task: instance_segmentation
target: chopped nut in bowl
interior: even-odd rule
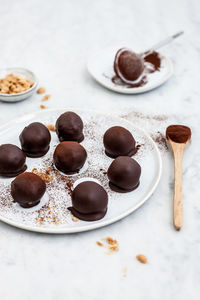
[[[23,100],[29,97],[33,94],[37,87],[37,82],[36,77],[33,72],[23,68],[9,68],[5,69],[0,69],[0,99],[1,101],[10,102],[15,102]]]

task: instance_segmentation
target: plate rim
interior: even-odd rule
[[[128,89],[117,87],[113,87],[110,85],[103,82],[96,76],[94,74],[91,70],[90,65],[92,65],[91,62],[94,58],[104,52],[109,49],[114,49],[115,47],[117,48],[117,46],[109,46],[91,55],[88,59],[86,65],[87,70],[91,77],[97,81],[100,85],[112,91],[122,94],[127,94],[129,95],[134,94],[138,94],[147,92],[152,90],[162,85],[163,84],[173,75],[174,71],[173,63],[171,59],[167,56],[163,54],[163,53],[159,51],[159,52],[165,59],[166,60],[169,67],[169,71],[163,78],[160,82],[161,83],[154,84],[147,88],[145,85],[141,87],[127,88]],[[141,48],[135,47],[136,48],[140,49]],[[118,47],[119,50],[121,48],[119,47]],[[133,47],[128,47],[131,48]]]
[[[92,109],[83,109],[68,107],[67,109],[63,108],[55,108],[47,109],[44,111],[36,111],[13,119],[0,126],[0,131],[8,126],[17,122],[23,121],[24,118],[30,118],[34,116],[44,114],[50,112],[70,111],[89,112],[93,112],[97,114],[109,117],[109,116],[118,120],[122,120],[128,123],[135,129],[142,132],[144,135],[152,144],[156,153],[158,162],[158,173],[154,182],[151,188],[144,198],[138,204],[115,217],[98,223],[92,223],[87,226],[73,227],[69,228],[65,227],[48,227],[33,227],[29,225],[25,225],[8,219],[0,215],[0,221],[1,221],[14,227],[33,232],[45,233],[50,234],[62,234],[77,233],[96,229],[107,226],[120,220],[124,218],[132,213],[144,204],[152,195],[156,189],[160,181],[162,173],[162,161],[161,154],[156,144],[150,136],[146,131],[137,126],[132,122],[115,115],[97,111]]]

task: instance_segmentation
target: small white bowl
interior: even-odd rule
[[[24,77],[33,82],[34,82],[33,86],[29,89],[23,92],[14,94],[8,94],[0,93],[0,101],[9,102],[17,102],[25,99],[31,96],[35,91],[37,87],[38,83],[37,79],[34,73],[29,70],[22,68],[6,68],[4,69],[0,69],[0,78],[4,78],[6,75],[11,73],[17,76],[19,76]]]

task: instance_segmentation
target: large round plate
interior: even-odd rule
[[[117,46],[113,47],[109,47],[95,54],[90,57],[87,64],[87,68],[92,77],[99,83],[105,87],[111,90],[119,93],[128,94],[137,94],[146,92],[151,90],[161,85],[169,79],[173,73],[173,65],[170,59],[162,54],[161,66],[160,70],[148,75],[148,82],[144,86],[131,88],[129,87],[117,85],[113,83],[111,79],[114,75],[113,65],[116,52],[123,47]],[[141,49],[136,47],[132,47],[137,53],[141,52]]]
[[[0,176],[0,187],[1,191],[0,200],[0,220],[17,227],[31,231],[51,233],[70,233],[90,230],[105,226],[124,218],[146,202],[155,190],[160,179],[162,167],[161,157],[158,148],[148,134],[131,123],[123,119],[109,115],[101,114],[95,111],[73,110],[80,115],[84,123],[84,130],[85,138],[82,144],[87,150],[88,156],[86,165],[80,173],[73,176],[63,176],[52,173],[54,177],[47,185],[47,191],[40,204],[30,209],[23,209],[17,204],[12,202],[10,194],[10,182],[14,179],[6,179]],[[105,172],[113,160],[104,154],[102,138],[105,131],[110,127],[116,125],[124,126],[131,131],[136,140],[137,144],[141,145],[140,149],[134,157],[140,164],[142,168],[142,173],[139,187],[135,190],[129,193],[122,194],[113,192],[109,189],[107,176]],[[72,183],[89,177],[99,181],[108,192],[109,198],[108,212],[104,218],[95,222],[90,222],[80,221],[76,222],[67,208],[71,205],[71,199],[70,194],[66,187],[66,182]],[[0,128],[0,144],[9,143],[20,145],[18,137],[23,128],[32,122],[39,121],[45,124],[54,124],[59,115],[65,111],[58,109],[33,113],[20,118],[8,123]],[[52,167],[52,155],[58,140],[55,132],[51,132],[52,139],[49,152],[42,158],[27,158],[28,172],[35,168],[44,173],[47,167]]]

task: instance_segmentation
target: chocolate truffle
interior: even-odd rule
[[[119,156],[112,162],[109,168],[107,173],[109,180],[109,184],[110,188],[114,191],[123,193],[132,191],[138,187],[141,173],[141,168],[139,164],[133,159],[129,157],[125,156]]]
[[[87,153],[84,147],[78,143],[76,142],[70,142],[64,141],[66,142],[61,142],[56,148],[54,152],[54,156],[53,157],[56,168],[66,174],[78,172],[83,166],[85,162],[87,157]]]
[[[117,51],[114,62],[114,70],[117,76],[124,82],[128,84],[130,84],[137,80],[141,75],[144,70],[144,61],[140,55],[135,53],[129,49],[125,48],[123,48]]]
[[[14,145],[10,144],[4,144],[0,146],[0,176],[9,177],[14,177],[21,173],[25,171],[27,167],[25,163],[26,159],[26,156],[22,150],[18,147]]]
[[[20,140],[22,149],[26,154],[29,157],[39,157],[43,156],[47,153],[49,149],[49,145],[51,140],[51,136],[49,131],[46,126],[41,123],[37,122],[35,122],[26,127],[25,127],[20,135]]]
[[[103,218],[107,212],[108,196],[106,192],[102,186],[95,182],[91,181],[86,181],[77,185],[72,193],[72,207],[68,208],[74,216],[78,218],[79,219],[86,221],[96,221]]]
[[[81,118],[75,113],[70,111],[64,113],[57,119],[56,124],[56,132],[60,141],[75,141],[80,143],[84,139],[83,130],[83,123]]]
[[[109,128],[105,133],[103,138],[103,142],[105,147],[105,154],[112,158],[115,158],[119,156],[131,156],[135,154],[136,153],[135,142],[135,141],[131,133],[126,129],[122,127],[118,126],[116,126]]]
[[[29,208],[34,206],[37,205],[44,194],[46,190],[46,185],[44,181],[37,175],[33,173],[27,172],[24,173],[19,175],[12,181],[11,186],[11,194],[14,200],[14,202],[18,202],[21,207],[25,208]]]

